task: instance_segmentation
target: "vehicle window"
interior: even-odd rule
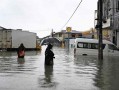
[[[77,44],[77,48],[83,48],[83,43],[78,42]]]
[[[88,43],[83,43],[83,48],[88,48]]]
[[[81,48],[94,49],[98,49],[98,44],[96,43],[88,43],[78,42],[77,44],[77,48]],[[105,48],[105,44],[103,44],[102,46],[103,50]]]
[[[77,48],[88,48],[88,43],[86,43],[78,42],[77,44]]]
[[[108,45],[109,49],[114,50],[118,50],[118,48],[114,45],[110,44]]]
[[[98,44],[94,43],[91,43],[91,49],[98,49]]]
[[[88,48],[91,49],[92,47],[91,43],[88,43]]]

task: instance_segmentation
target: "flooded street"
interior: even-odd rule
[[[53,47],[53,52],[55,53],[54,66],[44,66],[44,52],[46,47],[44,46],[43,46],[41,51],[27,51],[24,59],[17,59],[17,53],[15,52],[0,52],[0,90],[118,90],[119,88],[119,84],[118,86],[119,80],[119,64],[118,57],[105,57],[103,61],[98,61],[96,57],[80,56],[74,57],[73,52],[73,50],[69,50],[61,48]]]

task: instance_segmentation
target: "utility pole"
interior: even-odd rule
[[[98,50],[99,54],[98,52],[98,58],[99,60],[103,60],[103,48],[101,47],[103,47],[102,34],[102,20],[103,12],[102,14],[103,9],[102,11],[103,4],[102,6],[102,0],[98,0],[98,20],[99,28],[98,26],[99,30],[98,32],[99,38],[99,45]]]
[[[68,34],[68,50],[69,48],[70,43],[69,39],[69,35],[72,30],[72,28],[70,27],[66,27],[66,30]]]
[[[53,37],[53,28],[51,32],[51,37]]]

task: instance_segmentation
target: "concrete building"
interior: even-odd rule
[[[104,39],[108,39],[109,40],[115,44],[119,47],[119,0],[103,0],[103,37]]]
[[[103,37],[102,38],[112,42],[112,33],[110,21],[110,18],[106,19],[103,19],[107,21],[104,23],[103,21],[102,31],[102,35]],[[97,21],[98,17],[97,19],[97,13],[98,13],[96,9],[95,11],[95,15],[94,20],[95,18],[94,22],[94,26],[95,28],[97,24],[98,25]],[[96,38],[98,38],[99,34],[98,36],[98,29],[96,29],[94,33],[95,33],[94,36]]]

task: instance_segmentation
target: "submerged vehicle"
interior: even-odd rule
[[[98,39],[93,39],[81,38],[77,38],[75,39],[74,48],[74,55],[98,55]],[[119,56],[119,50],[116,45],[115,46],[112,42],[105,40],[103,40],[102,49],[103,47],[103,55],[106,56]]]

